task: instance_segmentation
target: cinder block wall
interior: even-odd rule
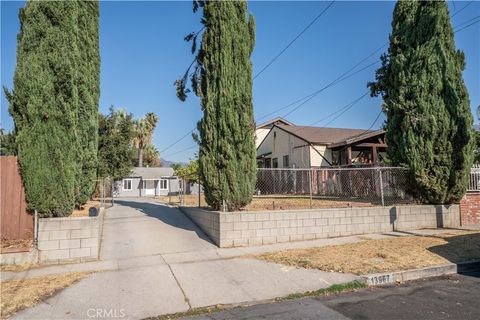
[[[54,263],[77,262],[90,261],[98,259],[102,228],[103,228],[103,220],[104,210],[100,209],[98,217],[76,217],[54,218],[43,218],[39,219],[38,234],[39,263]]]
[[[480,192],[467,192],[462,199],[460,203],[461,220],[461,224],[465,226],[466,225],[471,225],[480,224]]]
[[[420,205],[422,206],[367,207],[359,208],[342,208],[278,211],[264,212],[239,212],[225,213],[195,208],[181,207],[182,211],[194,221],[219,247],[227,247],[248,246],[315,239],[399,230],[409,230],[425,228],[448,227],[459,227],[459,205],[443,206]]]

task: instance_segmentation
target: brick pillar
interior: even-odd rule
[[[463,225],[461,226],[480,224],[480,192],[467,192],[460,202],[461,223]]]

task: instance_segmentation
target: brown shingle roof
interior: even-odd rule
[[[297,136],[302,139],[313,144],[322,144],[326,145],[339,142],[342,142],[357,136],[374,132],[375,130],[354,129],[340,128],[327,128],[321,127],[299,126],[275,125],[285,131]]]

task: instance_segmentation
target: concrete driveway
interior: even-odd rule
[[[239,248],[219,249],[179,210],[148,199],[123,199],[117,201],[114,207],[107,210],[104,225],[101,249],[101,257],[102,261],[91,263],[89,270],[108,270],[93,274],[34,307],[18,313],[12,318],[21,319],[75,319],[108,318],[139,319],[159,315],[186,311],[192,308],[221,304],[232,304],[265,300],[297,292],[303,292],[327,287],[335,283],[349,282],[357,278],[353,275],[323,272],[318,270],[299,269],[258,260],[238,257],[247,252]],[[66,267],[63,272],[85,271],[86,263]],[[61,273],[62,266],[49,268]],[[44,268],[44,274],[50,269]]]
[[[147,198],[139,198],[137,199],[123,199],[115,201],[115,207],[107,211],[104,223],[102,242],[100,254],[102,260],[123,259],[173,253],[193,252],[217,248],[209,239],[195,224],[176,208],[170,207]]]

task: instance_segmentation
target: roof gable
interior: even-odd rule
[[[272,125],[287,125],[294,126],[294,124],[285,119],[281,117],[277,117],[275,118],[260,124],[256,126],[256,129],[266,128],[270,128],[274,126]]]
[[[300,126],[296,126],[274,125],[277,127],[291,134],[296,136],[305,141],[314,144],[329,145],[335,143],[345,141],[375,132],[375,130],[354,129],[346,128],[330,128],[322,127]]]

